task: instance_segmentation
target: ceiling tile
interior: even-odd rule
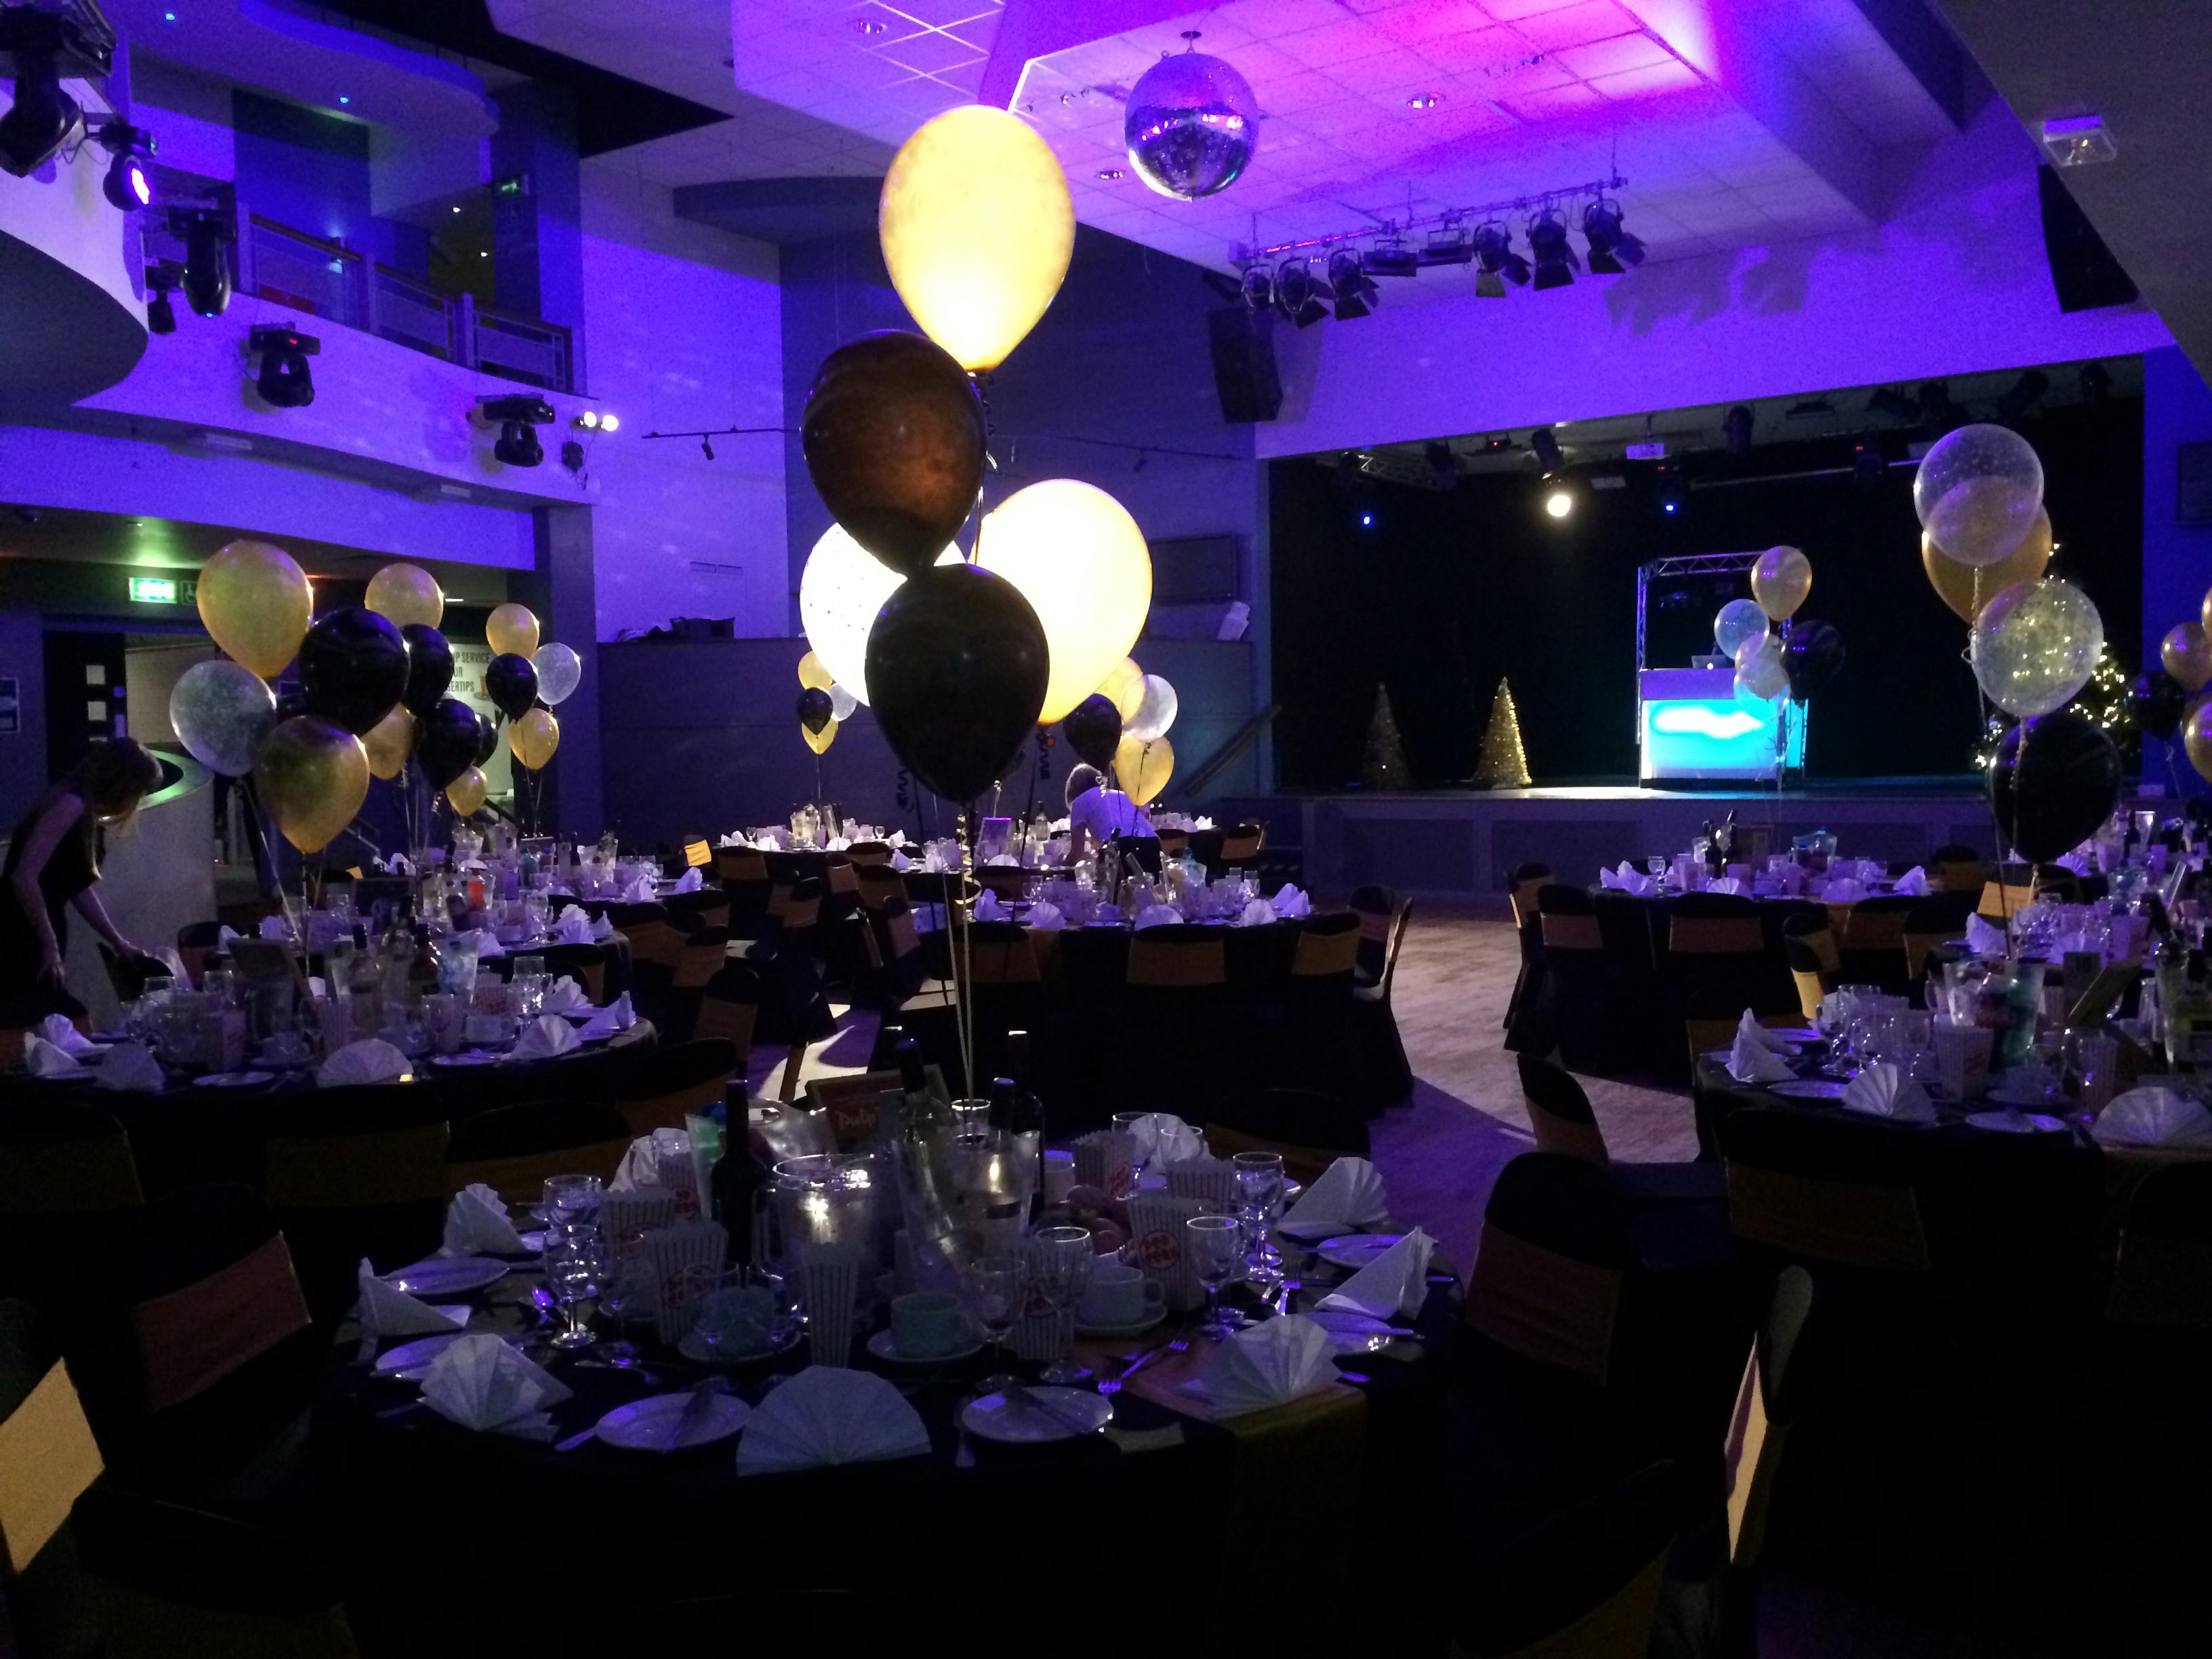
[[[1674,61],[1668,49],[1649,34],[1638,33],[1586,45],[1563,48],[1553,54],[1555,60],[1580,78],[1587,80],[1607,75],[1643,69]]]
[[[1571,82],[1554,88],[1509,92],[1499,100],[1504,106],[1522,120],[1532,123],[1558,119],[1577,114],[1604,101],[1601,95],[1583,83]]]
[[[880,48],[875,55],[920,73],[932,73],[981,60],[981,55],[973,46],[951,36],[933,31]]]
[[[1672,58],[1667,64],[1593,79],[1589,84],[1608,98],[1616,100],[1638,98],[1701,86],[1701,80],[1689,66]]]
[[[940,27],[983,15],[994,29],[998,15],[996,8],[975,0],[884,0],[890,9],[927,27]]]
[[[1353,91],[1364,93],[1417,83],[1432,82],[1437,79],[1433,65],[1408,50],[1396,49],[1332,65],[1329,72],[1332,77]]]
[[[1311,67],[1337,72],[1352,61],[1395,49],[1392,43],[1360,20],[1346,20],[1277,39],[1275,45],[1297,60]]]
[[[1639,27],[1634,18],[1613,0],[1582,0],[1581,3],[1519,19],[1515,26],[1521,35],[1540,50],[1551,51],[1585,44],[1636,31]]]

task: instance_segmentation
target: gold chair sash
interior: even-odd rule
[[[1581,1122],[1551,1111],[1533,1097],[1524,1097],[1537,1150],[1571,1157],[1603,1168],[1610,1164],[1609,1151],[1598,1124]]]
[[[101,1473],[104,1464],[64,1364],[58,1360],[0,1427],[0,1581],[21,1575],[68,1518],[75,1501]]]
[[[239,1260],[188,1286],[137,1304],[131,1310],[150,1410],[158,1413],[202,1394],[252,1359],[309,1326],[308,1313],[283,1237],[278,1233]]]
[[[700,999],[694,1030],[695,1038],[725,1038],[734,1044],[742,1057],[749,1052],[759,1012],[756,1004],[707,994]]]
[[[1603,950],[1602,936],[1595,915],[1553,912],[1541,915],[1543,944],[1547,951],[1600,952]]]
[[[1223,941],[1217,938],[1168,943],[1147,939],[1142,931],[1132,935],[1125,972],[1126,985],[1161,988],[1195,988],[1226,983],[1225,950]]]
[[[1937,947],[1965,937],[1962,929],[1936,933],[1904,932],[1901,936],[1907,965],[1908,977],[1916,981],[1924,975],[1929,956]]]
[[[1738,1237],[1785,1252],[1851,1267],[1898,1272],[1929,1272],[1932,1267],[1916,1195],[1910,1186],[1828,1181],[1731,1160],[1726,1164],[1730,1229]]]
[[[716,972],[727,963],[729,957],[728,941],[719,928],[715,929],[716,937],[708,941],[686,940],[674,966],[672,988],[682,990],[702,990]]]
[[[141,1206],[143,1196],[127,1133],[120,1130],[90,1139],[66,1141],[15,1141],[0,1149],[0,1214],[28,1215],[126,1210]]]
[[[1351,929],[1318,933],[1309,928],[1301,930],[1293,950],[1291,973],[1293,977],[1330,977],[1350,975],[1356,969],[1360,939],[1358,931]]]
[[[756,848],[725,848],[715,850],[715,867],[718,878],[725,884],[766,883],[769,878],[764,854]]]
[[[1870,909],[1854,906],[1845,916],[1842,948],[1853,951],[1874,951],[1899,948],[1904,940],[1904,911],[1894,909]]]
[[[1799,999],[1802,1017],[1808,1022],[1816,1020],[1820,1005],[1827,993],[1827,988],[1819,972],[1802,969],[1792,969],[1792,976]]]
[[[1485,1222],[1465,1304],[1465,1322],[1482,1334],[1525,1357],[1568,1370],[1601,1385],[1606,1382],[1622,1291],[1622,1275],[1614,1270],[1580,1261],[1522,1238]]]
[[[280,1209],[343,1208],[442,1200],[448,1125],[441,1121],[387,1130],[328,1136],[272,1136],[265,1145],[266,1194],[270,1204]]]

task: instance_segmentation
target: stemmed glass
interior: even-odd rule
[[[1225,1340],[1242,1326],[1242,1318],[1220,1306],[1221,1289],[1236,1277],[1242,1247],[1243,1230],[1237,1218],[1224,1215],[1200,1215],[1187,1219],[1185,1243],[1195,1273],[1206,1290],[1206,1311],[1201,1331],[1215,1340]]]
[[[604,1241],[595,1220],[549,1231],[542,1258],[546,1282],[563,1316],[564,1327],[550,1339],[554,1348],[568,1351],[587,1346],[594,1340],[580,1310],[583,1302],[596,1297],[609,1264]]]
[[[958,1279],[963,1304],[989,1342],[999,1364],[1005,1364],[1005,1345],[1018,1319],[1023,1298],[1026,1264],[1021,1256],[1011,1253],[977,1257],[963,1264]]]
[[[1056,1333],[1064,1331],[1072,1346],[1073,1310],[1086,1290],[1094,1259],[1091,1237],[1087,1228],[1070,1225],[1045,1228],[1036,1235],[1035,1284],[1053,1310]],[[1063,1349],[1057,1358],[1039,1373],[1042,1383],[1064,1386],[1079,1383],[1090,1375],[1086,1368],[1074,1363],[1070,1350]]]
[[[1280,1256],[1272,1245],[1268,1229],[1279,1214],[1285,1189],[1285,1170],[1281,1154],[1271,1152],[1249,1152],[1235,1154],[1233,1161],[1240,1218],[1243,1231],[1245,1278],[1258,1285],[1271,1286],[1281,1281]]]

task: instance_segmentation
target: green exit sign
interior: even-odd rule
[[[129,579],[129,596],[131,602],[140,604],[179,605],[194,603],[196,599],[196,581],[191,579],[142,576],[133,576]]]

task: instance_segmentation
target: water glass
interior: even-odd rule
[[[1095,1257],[1090,1232],[1087,1228],[1070,1225],[1043,1228],[1035,1237],[1034,1286],[1049,1304],[1060,1327],[1073,1340],[1073,1314],[1087,1287]],[[1074,1363],[1065,1350],[1040,1373],[1039,1381],[1047,1384],[1066,1386],[1081,1382],[1090,1375],[1086,1369]]]
[[[604,1240],[595,1222],[556,1228],[549,1227],[542,1258],[547,1285],[564,1318],[563,1328],[550,1338],[553,1346],[566,1351],[590,1346],[593,1339],[580,1310],[585,1303],[596,1297],[608,1265]]]
[[[1186,1221],[1185,1247],[1194,1271],[1206,1291],[1206,1307],[1202,1332],[1217,1340],[1225,1340],[1243,1324],[1242,1318],[1220,1305],[1220,1291],[1237,1277],[1243,1231],[1234,1216],[1200,1215]]]
[[[1028,1267],[1023,1257],[1011,1253],[975,1257],[961,1264],[957,1288],[963,1305],[1003,1361],[1003,1350],[1021,1312]]]
[[[600,1178],[584,1174],[566,1174],[545,1179],[542,1190],[542,1211],[549,1231],[595,1227],[604,1194]]]
[[[1248,1152],[1236,1154],[1233,1160],[1240,1220],[1243,1227],[1246,1279],[1257,1284],[1272,1285],[1280,1281],[1280,1256],[1273,1246],[1268,1230],[1280,1213],[1285,1182],[1282,1155],[1271,1152]]]

